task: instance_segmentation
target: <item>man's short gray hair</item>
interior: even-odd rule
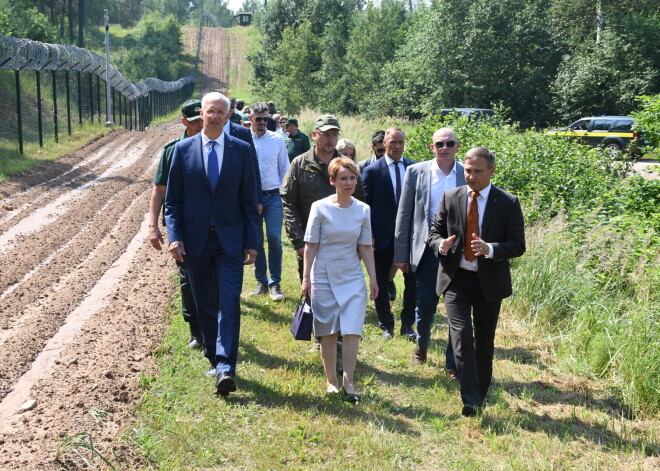
[[[231,106],[230,100],[224,94],[217,92],[209,92],[203,96],[201,101],[202,105],[202,109],[204,109],[206,104],[210,101],[219,101],[223,102],[225,107],[225,111],[228,112]]]

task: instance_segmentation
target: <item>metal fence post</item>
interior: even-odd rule
[[[129,126],[129,130],[131,131],[133,130],[133,126],[132,109],[133,109],[132,102],[129,103],[128,112]]]
[[[23,144],[22,121],[21,106],[20,85],[20,81],[19,70],[15,70],[16,93],[17,113],[18,124],[17,129],[19,145],[19,153],[23,155]]]
[[[79,124],[81,127],[83,122],[82,101],[82,89],[81,72],[77,70],[78,92],[78,108]]]
[[[54,127],[55,143],[59,142],[58,137],[58,124],[57,101],[57,84],[56,71],[52,69],[52,82],[53,98],[54,116],[53,114]]]
[[[97,101],[97,115],[99,119],[99,123],[100,122],[102,121],[101,114],[101,104],[100,83],[100,79],[98,75],[96,77],[96,81]]]
[[[94,106],[93,91],[92,74],[88,72],[89,95],[90,93],[90,122],[94,121],[93,115],[94,117]]]
[[[37,84],[37,116],[38,126],[39,146],[43,148],[43,136],[42,113],[42,107],[41,84],[40,71],[35,69],[35,73]]]
[[[69,83],[70,79],[70,75],[69,70],[65,70],[66,88],[66,92],[67,114],[67,121],[68,135],[70,136],[72,133],[71,123],[70,90],[70,85]]]

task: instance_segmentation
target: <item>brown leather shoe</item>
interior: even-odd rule
[[[417,347],[416,347],[412,356],[413,365],[417,366],[422,364],[426,362],[427,356],[427,351],[426,349],[422,350]]]

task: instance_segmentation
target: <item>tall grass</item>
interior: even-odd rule
[[[371,148],[372,136],[375,131],[382,130],[394,125],[401,127],[407,133],[413,130],[413,124],[402,118],[384,118],[376,120],[367,120],[360,116],[337,115],[341,128],[341,136],[350,139],[356,146],[358,162],[367,158],[372,154]],[[304,108],[298,116],[291,116],[297,118],[299,122],[299,129],[311,138],[311,132],[315,122],[318,117],[326,112],[319,110],[315,110]]]
[[[558,354],[574,371],[607,379],[633,413],[650,417],[660,412],[660,377],[657,373],[660,362],[660,302],[658,276],[660,256],[646,257],[635,257],[633,247],[644,244],[646,239],[653,235],[632,229],[625,234],[602,225],[593,227],[579,243],[567,235],[568,225],[561,216],[537,225],[527,230],[527,253],[515,261],[514,288],[515,296],[507,304],[508,308],[519,317],[528,321],[531,327],[551,337]]]

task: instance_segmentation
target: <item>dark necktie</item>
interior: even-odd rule
[[[208,155],[207,172],[207,177],[212,191],[216,191],[215,190],[219,177],[219,172],[218,157],[214,147],[216,145],[216,141],[210,141],[211,148]]]
[[[471,242],[473,239],[472,235],[473,233],[479,236],[479,219],[477,199],[479,192],[473,191],[471,197],[468,209],[467,218],[465,239],[464,256],[467,261],[474,261],[476,258],[471,247]]]
[[[400,162],[401,161],[393,161],[394,166],[395,176],[396,186],[395,191],[397,206],[398,204],[400,199],[401,193],[401,179],[398,166]]]

